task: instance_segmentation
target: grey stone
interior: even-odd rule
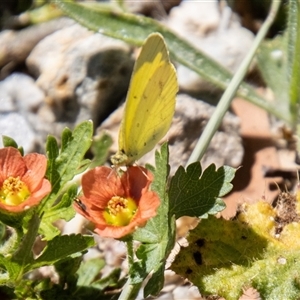
[[[26,118],[19,113],[12,112],[10,113],[0,113],[0,132],[1,138],[0,143],[0,147],[3,147],[2,138],[3,135],[9,136],[15,140],[19,146],[23,146],[25,153],[29,153],[30,152],[35,151],[36,142],[36,135],[29,123],[27,122]]]
[[[27,75],[20,73],[13,73],[8,77],[4,80],[0,82],[0,96],[1,94],[0,103],[2,104],[0,107],[0,111],[8,110],[10,106],[10,110],[18,110],[22,113],[32,112],[37,110],[37,109],[44,101],[45,96],[41,89],[39,89],[32,78]]]
[[[29,69],[37,78],[37,85],[46,93],[46,102],[49,107],[54,113],[56,122],[63,124],[74,124],[86,119],[91,119],[96,123],[104,119],[118,104],[125,95],[129,81],[133,63],[130,57],[130,48],[126,43],[91,32],[78,24],[73,25],[58,31],[48,36],[39,43],[31,53],[26,62]]]
[[[24,61],[35,46],[36,44],[46,36],[65,26],[69,26],[74,23],[74,21],[66,17],[54,20],[40,24],[27,27],[27,28],[18,31],[12,30],[5,30],[0,33],[0,58],[1,78],[5,78],[16,66]]]

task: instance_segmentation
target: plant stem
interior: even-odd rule
[[[132,283],[130,275],[125,285],[124,286],[122,291],[119,297],[119,300],[135,300],[141,287],[142,283],[142,281],[137,283]],[[134,263],[133,241],[130,237],[130,239],[126,240],[127,246],[127,253],[129,268],[130,271]]]
[[[133,242],[132,238],[131,238],[126,241],[127,245],[127,252],[128,260],[129,268],[133,265],[134,261],[134,255],[133,246]]]
[[[238,89],[239,85],[240,85],[259,46],[262,41],[265,37],[269,29],[275,18],[281,3],[281,0],[273,0],[272,3],[269,14],[267,18],[260,29],[255,39],[253,44],[244,60],[236,73],[233,77],[228,87],[221,98],[217,107],[199,139],[197,144],[188,161],[187,164],[188,165],[196,161],[201,160],[214,134],[220,126],[222,120],[230,105],[232,100]]]
[[[137,296],[139,291],[142,284],[142,282],[141,282],[137,284],[131,284],[131,281],[129,277],[126,283],[123,288],[122,292],[119,297],[118,299],[121,300],[135,300]]]

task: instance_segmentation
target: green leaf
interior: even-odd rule
[[[2,135],[2,140],[4,147],[12,147],[17,149],[18,147],[18,145],[14,139],[8,136],[4,135]]]
[[[299,257],[300,253],[299,235],[300,223],[294,222],[285,225],[281,234],[274,235],[275,229],[278,225],[276,221],[276,210],[268,203],[262,201],[255,204],[245,206],[240,214],[233,220],[225,220],[221,218],[210,217],[201,221],[196,229],[192,230],[188,237],[189,246],[181,249],[171,267],[176,273],[186,278],[199,288],[202,295],[217,295],[229,300],[238,299],[242,294],[245,287],[252,287],[258,290],[261,299],[275,300],[280,299],[298,299],[300,291],[300,286],[298,278],[300,267]],[[291,212],[290,206],[287,211]]]
[[[110,146],[112,145],[112,140],[111,136],[104,132],[101,136],[93,140],[92,147],[91,145],[91,150],[94,156],[93,160],[91,163],[90,168],[94,168],[94,167],[102,165],[106,162],[108,155]]]
[[[70,212],[70,206],[72,209],[72,205],[77,194],[77,188],[78,190],[77,184],[74,184],[69,187],[67,191],[63,196],[61,200],[56,205],[51,207],[46,213],[45,211],[44,218],[47,219],[48,217],[50,222],[53,222],[59,219],[63,219],[67,221],[71,220],[74,216],[75,214],[73,208]]]
[[[9,284],[7,283],[11,282],[11,275],[20,273],[21,267],[19,264],[11,262],[10,257],[5,256],[1,254],[0,255],[0,264],[1,268],[0,279],[0,285]],[[14,279],[15,278],[12,278],[12,283]]]
[[[22,156],[24,155],[24,151],[23,147],[18,147],[18,145],[14,139],[5,135],[2,135],[2,140],[4,147],[12,147],[18,149]]]
[[[195,48],[185,40],[178,38],[175,34],[162,24],[152,19],[143,16],[126,13],[117,10],[112,7],[110,11],[106,8],[104,9],[100,7],[96,8],[96,5],[80,4],[64,1],[54,3],[66,14],[84,26],[90,29],[115,38],[121,39],[132,44],[140,46],[151,32],[160,32],[164,37],[167,43],[171,55],[173,59],[190,69],[194,71],[208,81],[221,89],[225,90],[232,78],[232,74],[216,62]],[[287,119],[276,106],[269,103],[264,99],[248,84],[242,82],[237,94],[241,97],[265,109],[280,118]]]
[[[31,0],[31,9],[26,11],[22,15],[26,20],[26,25],[31,25],[40,24],[62,16],[62,12],[51,3],[49,3],[50,1],[37,1],[32,2]]]
[[[80,286],[88,286],[93,282],[105,265],[105,261],[104,260],[99,258],[94,258],[96,259],[91,259],[86,261],[82,263],[78,271],[77,272],[78,276],[78,280],[77,285]]]
[[[39,232],[42,236],[43,234],[43,240],[51,240],[56,236],[62,233],[61,232],[57,227],[56,227],[49,222],[41,222],[39,230]]]
[[[77,281],[78,277],[76,273],[78,270],[82,261],[82,253],[76,253],[75,255],[69,256],[68,257],[58,261],[54,264],[56,272],[58,273],[59,278],[59,282],[62,287],[67,286],[68,290],[72,291],[72,292],[76,289]]]
[[[91,247],[95,245],[94,238],[91,236],[85,236],[78,234],[79,235],[71,234],[73,235],[68,235],[56,236],[53,240],[48,241],[47,245],[40,256],[33,262],[33,267],[36,268],[47,265],[51,265],[59,261],[79,252],[82,252]]]
[[[120,268],[116,268],[105,277],[101,278],[101,279],[94,282],[92,284],[93,287],[97,287],[98,289],[103,290],[107,288],[115,288],[122,287],[121,282],[122,284],[123,280],[120,280],[121,270]]]
[[[48,136],[46,143],[46,150],[48,158],[47,168],[47,172],[46,175],[52,186],[60,179],[59,174],[56,168],[56,158],[58,157],[59,153],[59,149],[58,144],[56,140],[53,136]]]
[[[49,240],[53,239],[57,235],[61,233],[57,228],[52,225],[55,221],[62,219],[68,221],[72,219],[75,215],[75,211],[73,207],[73,201],[77,194],[77,190],[78,188],[76,184],[74,184],[69,187],[68,191],[64,194],[61,200],[54,206],[53,206],[44,213],[39,232],[44,235],[44,240]]]
[[[235,270],[231,269],[232,275],[228,275],[228,279],[222,278],[216,276],[215,283],[209,283],[208,279],[211,274],[218,273],[219,268],[224,267],[230,270],[229,266],[233,264],[245,271],[244,268],[251,265],[250,259],[253,261],[261,257],[260,253],[267,244],[245,224],[235,221],[228,221],[210,216],[208,219],[202,219],[196,229],[191,231],[188,237],[189,246],[182,249],[172,264],[171,269],[182,276],[186,277],[194,283],[204,295],[217,293],[220,296],[224,296],[224,293],[219,291],[230,285],[224,283],[232,278],[232,285],[225,298],[228,299],[238,299],[242,290],[240,283],[236,283]],[[218,291],[215,290],[217,285],[219,285]],[[244,283],[248,282],[245,277],[245,279]]]
[[[287,57],[286,53],[287,45],[287,34],[283,35],[279,35],[275,38],[271,40],[267,40],[263,42],[257,52],[256,59],[257,57],[258,66],[264,80],[269,88],[271,88],[274,93],[276,106],[281,110],[284,115],[290,115],[290,102],[288,93],[289,87],[288,77],[286,73],[288,65],[287,64]]]
[[[6,238],[6,226],[2,223],[0,221],[0,244],[4,244],[3,243]]]
[[[299,122],[300,120],[299,110],[300,98],[300,84],[299,86],[300,78],[300,62],[299,60],[300,50],[300,5],[299,1],[289,1],[288,25],[287,29],[288,35],[288,66],[287,71],[285,74],[290,84],[289,92],[290,100],[290,108],[294,118],[294,122]]]
[[[141,260],[139,267],[143,269],[146,277],[152,271],[152,277],[145,286],[144,295],[145,299],[149,295],[157,295],[163,287],[164,281],[164,270],[167,257],[174,246],[175,240],[175,221],[174,217],[168,218],[169,204],[169,200],[166,192],[167,180],[169,174],[168,155],[168,147],[165,143],[161,148],[161,152],[156,152],[156,169],[149,167],[154,175],[154,180],[150,188],[157,193],[161,201],[161,205],[158,209],[156,216],[148,221],[145,227],[139,229],[134,233],[133,238],[138,241],[142,242],[136,253],[137,257]]]
[[[105,295],[107,291],[103,290],[107,288],[109,293],[109,288],[116,288],[121,289],[121,285],[116,286],[116,282],[119,283],[120,269],[115,270],[109,274],[109,278],[103,278],[97,281],[93,281],[100,276],[100,272],[105,264],[102,258],[98,258],[86,261],[87,262],[82,261],[82,254],[78,252],[78,255],[72,255],[55,263],[55,269],[59,276],[59,284],[55,284],[49,280],[39,281],[39,284],[34,287],[35,295],[40,297],[39,299],[51,300],[54,299],[72,299],[76,300],[89,299],[110,300],[114,299],[111,294]],[[101,283],[97,283],[103,280],[106,281],[106,285],[103,281],[102,286],[105,288],[101,288]],[[23,296],[22,299],[26,299],[28,298]],[[115,284],[111,283],[115,280]],[[119,276],[116,278],[116,273]],[[114,295],[118,294],[116,291]]]
[[[77,273],[79,277],[78,279],[76,291],[73,294],[73,299],[93,299],[106,300],[117,299],[119,293],[116,291],[117,289],[121,290],[124,283],[124,279],[120,280],[121,271],[120,267],[111,271],[107,276],[102,278],[95,281],[96,278],[98,278],[101,270],[105,265],[104,260],[97,258],[83,262]],[[111,290],[115,290],[113,294],[115,296],[109,295]]]
[[[300,48],[300,5],[299,1],[289,1],[288,26],[287,25],[288,41],[287,45],[288,59],[288,67],[285,74],[289,83],[290,110],[293,117],[293,126],[296,131],[298,137],[297,146],[297,151],[299,155],[300,151],[300,145],[299,141],[300,131],[300,112],[299,108],[300,104],[300,61],[299,62]]]
[[[51,182],[54,191],[59,191],[62,186],[74,177],[74,174],[77,174],[77,170],[81,167],[82,163],[82,159],[86,152],[89,148],[91,144],[92,140],[93,129],[92,124],[89,120],[80,124],[74,129],[73,133],[67,128],[65,128],[62,134],[62,140],[61,149],[58,153],[58,150],[52,141],[50,150],[47,147],[47,153],[52,166],[51,170],[57,171],[53,173],[57,176],[50,176],[53,174],[47,172],[47,178],[55,178]]]
[[[183,167],[179,167],[171,181],[169,190],[170,208],[170,214],[175,216],[176,219],[183,216],[198,217],[204,216],[207,214],[214,214],[224,209],[225,205],[219,197],[221,197],[228,193],[232,188],[231,180],[234,179],[235,169],[227,166],[222,166],[216,172],[216,168],[214,164],[210,165],[202,174],[202,169],[199,162],[194,163],[189,165],[185,171]]]
[[[161,150],[160,152],[156,151],[155,156],[156,169],[152,165],[147,165],[147,167],[154,175],[154,180],[151,186],[152,190],[156,192],[161,200],[163,205],[167,206],[164,208],[167,208],[168,204],[168,199],[165,199],[166,195],[166,184],[170,171],[170,167],[168,163],[169,161],[169,156],[168,145],[169,144],[165,143],[161,146]]]
[[[87,160],[83,160],[84,155],[91,145],[93,132],[93,126],[91,121],[85,121],[78,125],[72,133],[68,128],[65,128],[62,134],[61,150],[59,150],[56,140],[52,137],[48,137],[47,142],[46,149],[48,157],[48,166],[46,175],[52,185],[52,191],[48,198],[45,201],[46,208],[51,207],[57,200],[57,198],[63,187],[77,174],[84,171],[87,167]],[[45,209],[41,205],[40,210]]]

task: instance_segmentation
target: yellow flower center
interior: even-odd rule
[[[22,181],[21,181],[19,175],[18,177],[14,177],[10,176],[4,181],[2,186],[0,190],[0,201],[8,205],[14,205],[14,206],[19,204],[26,200],[30,195],[30,192],[26,184]]]
[[[125,198],[117,196],[115,196],[110,199],[104,212],[103,213],[104,218],[107,223],[114,226],[125,226],[129,224],[131,220],[134,216],[137,210],[137,205],[135,201],[131,198]]]

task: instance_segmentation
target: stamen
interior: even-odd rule
[[[122,197],[116,196],[115,196],[111,198],[108,203],[107,208],[110,212],[111,214],[116,215],[124,209],[128,208],[127,207],[128,200]]]
[[[107,223],[111,225],[118,226],[124,226],[128,225],[136,213],[137,209],[137,205],[135,201],[131,198],[126,198],[118,196],[113,196],[108,202],[105,210],[103,213],[104,218]]]
[[[30,195],[30,192],[26,184],[22,181],[21,181],[19,175],[18,177],[14,177],[10,176],[4,181],[2,186],[0,190],[0,201],[6,204],[11,205],[17,205],[21,203],[27,199]]]

